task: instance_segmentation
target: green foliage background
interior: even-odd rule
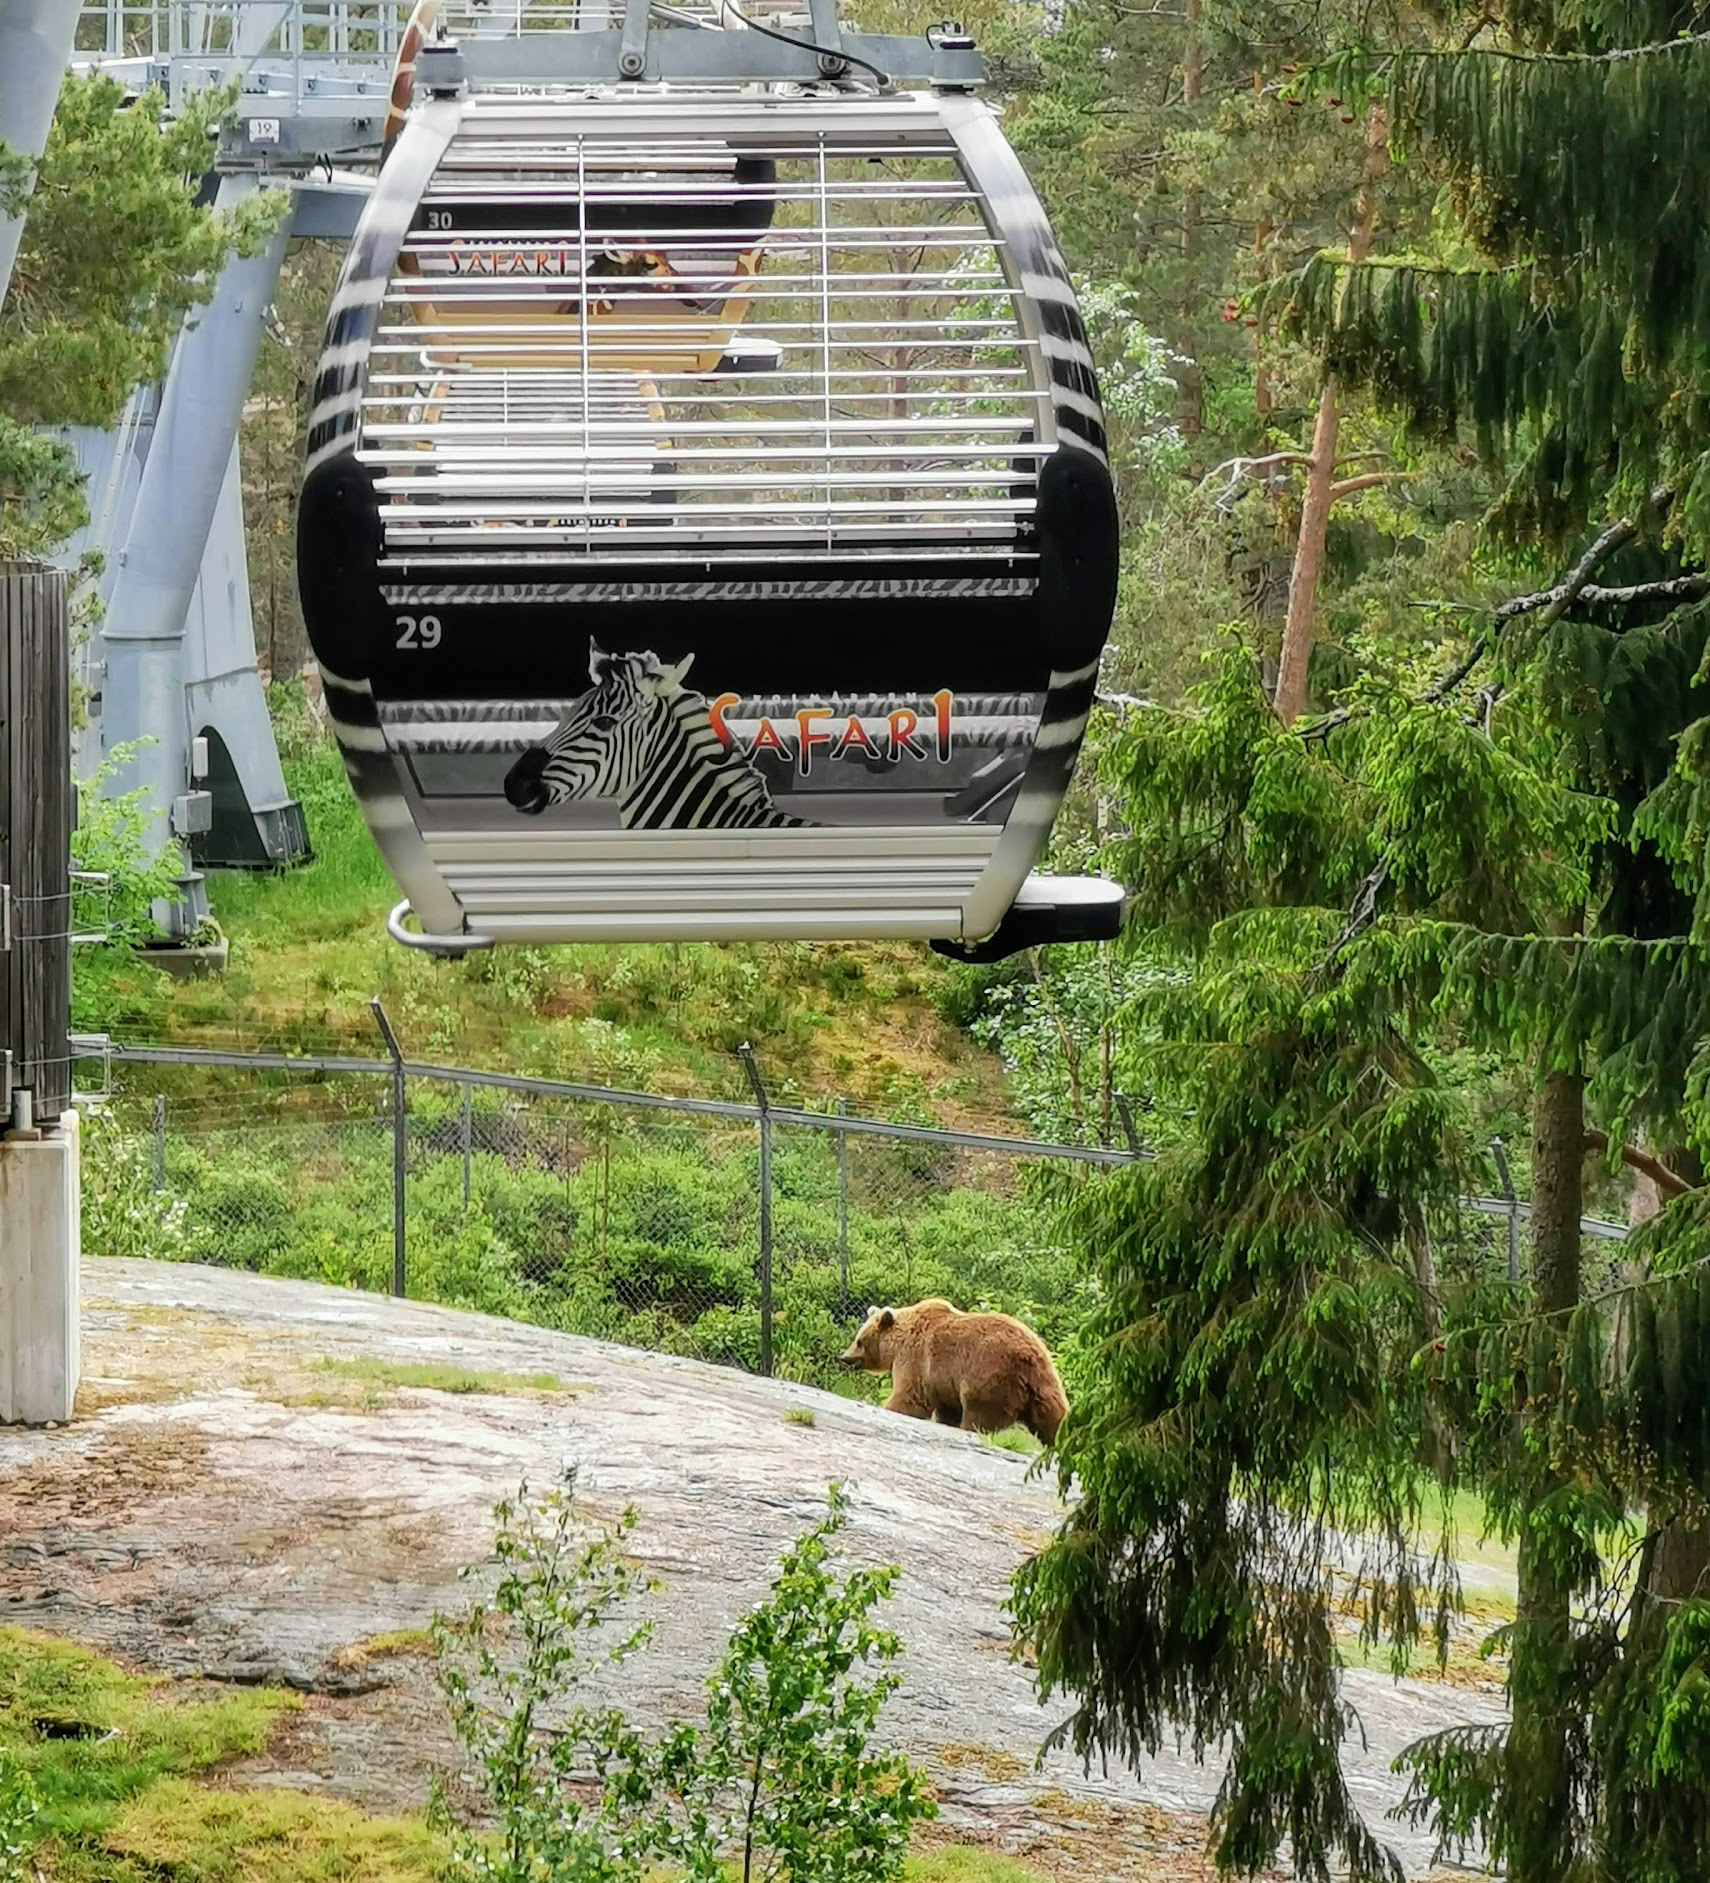
[[[130,105],[116,80],[96,77],[65,82],[32,191],[29,164],[0,146],[0,211],[28,214],[0,321],[0,558],[44,553],[80,528],[88,514],[70,447],[52,434],[60,426],[113,426],[133,389],[160,378],[184,315],[211,298],[220,267],[230,252],[253,253],[272,233],[290,200],[283,191],[257,191],[220,212],[196,205],[197,190],[211,163],[213,133],[235,99],[235,89],[204,91],[168,120],[163,95],[152,90]]]

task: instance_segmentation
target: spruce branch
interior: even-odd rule
[[[1573,1304],[1554,1308],[1529,1308],[1523,1313],[1467,1323],[1444,1334],[1445,1342],[1477,1344],[1483,1337],[1569,1320],[1576,1313],[1612,1302],[1621,1303],[1635,1299],[1661,1287],[1710,1271],[1710,1254],[1661,1272],[1650,1269],[1586,1295]]]
[[[1594,68],[1670,56],[1710,46],[1710,33],[1684,33],[1673,39],[1635,47],[1618,47],[1595,53],[1578,53],[1531,51],[1496,46],[1480,47],[1409,49],[1401,56],[1410,62],[1453,61],[1471,57],[1524,65]],[[1491,24],[1487,18],[1481,25]]]
[[[1296,285],[1305,267],[1334,269],[1350,276],[1360,273],[1379,274],[1403,272],[1423,280],[1443,281],[1464,280],[1492,280],[1511,275],[1523,275],[1533,272],[1539,264],[1532,259],[1501,264],[1463,264],[1434,263],[1405,255],[1369,256],[1356,260],[1340,249],[1321,247],[1301,252],[1302,263],[1294,272],[1275,278],[1283,287]],[[1248,290],[1248,302],[1261,305],[1269,304],[1263,288]]]
[[[1696,1186],[1665,1165],[1654,1156],[1630,1144],[1620,1146],[1620,1157],[1627,1166],[1650,1178],[1659,1190],[1672,1197],[1686,1194]],[[1587,1153],[1607,1151],[1609,1141],[1606,1133],[1598,1129],[1590,1129],[1584,1134]]]
[[[1490,629],[1479,635],[1461,661],[1415,699],[1419,705],[1442,704],[1472,671],[1507,622],[1542,607],[1540,632],[1554,625],[1586,593],[1598,568],[1639,533],[1636,520],[1623,517],[1603,530],[1568,573],[1564,581],[1542,595],[1513,598],[1495,611]],[[1381,854],[1360,886],[1343,927],[1317,972],[1327,976],[1345,950],[1376,921],[1378,899],[1389,878],[1388,860]],[[1353,716],[1352,708],[1343,708],[1302,731],[1301,738],[1321,737]],[[1652,493],[1652,503],[1666,509],[1673,492],[1661,490]],[[1659,1188],[1673,1174],[1657,1164]],[[1495,694],[1487,688],[1486,729]],[[1684,581],[1704,581],[1703,592],[1710,592],[1710,578],[1680,578]],[[1666,583],[1647,586],[1669,588],[1678,584]]]
[[[1428,687],[1414,697],[1414,705],[1430,706],[1443,703],[1470,674],[1488,651],[1488,640],[1480,633],[1466,655]],[[1363,715],[1367,708],[1362,705],[1340,707],[1297,729],[1299,738],[1305,743],[1327,738],[1334,731]]]
[[[1441,705],[1458,689],[1493,646],[1501,631],[1512,621],[1542,609],[1546,611],[1537,626],[1540,634],[1556,624],[1574,605],[1631,605],[1652,600],[1691,600],[1710,593],[1710,575],[1694,575],[1622,588],[1599,589],[1591,583],[1598,569],[1638,534],[1639,523],[1627,516],[1606,527],[1561,580],[1549,589],[1509,599],[1493,611],[1489,627],[1475,636],[1467,654],[1415,698],[1415,705]],[[1296,729],[1304,742],[1323,739],[1367,710],[1362,706],[1342,706]],[[1649,502],[1653,509],[1665,515],[1675,499],[1672,487],[1660,486],[1651,491]]]
[[[1343,952],[1376,921],[1378,899],[1389,878],[1388,858],[1380,855],[1357,891],[1345,923],[1317,971],[1315,978],[1321,980],[1331,972]]]
[[[1710,594],[1710,574],[1698,573],[1649,582],[1613,587],[1588,584],[1581,588],[1573,603],[1584,609],[1610,608],[1615,609],[1662,601],[1679,602],[1698,600]],[[1505,620],[1563,602],[1566,592],[1564,585],[1516,598],[1505,604],[1498,614]]]
[[[1463,53],[1471,49],[1478,38],[1491,26],[1501,24],[1496,16],[1487,10],[1480,12],[1472,22],[1463,36],[1459,49]]]
[[[1538,626],[1542,633],[1557,623],[1575,603],[1596,572],[1615,553],[1638,534],[1638,523],[1628,516],[1613,523],[1596,538],[1552,595]],[[1497,611],[1496,623],[1498,627],[1526,612],[1512,601]],[[1652,493],[1654,502],[1664,493]],[[1672,491],[1665,495],[1671,500]]]

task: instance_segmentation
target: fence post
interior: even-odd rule
[[[393,1210],[393,1295],[402,1299],[406,1293],[406,1130],[407,1122],[404,1062],[398,1041],[380,1000],[378,996],[371,999],[371,1008],[392,1062]]]
[[[1510,1284],[1517,1287],[1520,1281],[1518,1219],[1518,1201],[1506,1155],[1505,1144],[1501,1137],[1492,1137],[1490,1148],[1507,1205],[1507,1265]]]
[[[557,1166],[565,1187],[565,1217],[571,1213],[571,1120],[565,1119],[563,1126],[563,1147],[557,1156]],[[612,1180],[611,1168],[606,1166],[606,1186],[610,1187]],[[601,1262],[605,1262],[605,1246],[601,1250]]]
[[[773,1265],[771,1195],[771,1130],[768,1098],[751,1046],[744,1041],[738,1048],[759,1112],[759,1251],[758,1274],[760,1297],[759,1371],[765,1377],[773,1374]]]
[[[164,1193],[166,1188],[165,1155],[166,1101],[163,1092],[155,1095],[154,1108],[154,1187],[157,1194]]]
[[[469,1211],[471,1196],[472,1103],[471,1086],[465,1082],[461,1087],[460,1142],[462,1162],[462,1202],[464,1213]]]
[[[1113,1097],[1118,1116],[1123,1128],[1130,1154],[1137,1159],[1143,1155],[1141,1142],[1136,1128],[1130,1099],[1126,1094],[1114,1093]]]
[[[849,1285],[848,1213],[849,1195],[848,1164],[848,1131],[839,1130],[836,1134],[838,1175],[840,1307],[846,1315],[850,1308]],[[849,1109],[847,1099],[838,1099],[836,1107],[839,1116],[847,1117]]]

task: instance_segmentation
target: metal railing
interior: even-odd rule
[[[310,146],[280,131],[294,120],[320,120],[337,129],[327,149],[377,148],[394,62],[413,11],[413,0],[97,0],[80,10],[71,65],[75,72],[103,71],[130,86],[159,88],[174,111],[196,90],[237,81],[246,113],[258,108],[276,114],[275,128],[261,137],[275,156]],[[627,28],[622,0],[447,0],[439,19],[468,56],[471,78],[497,89],[535,89],[543,83],[615,79],[619,28]],[[696,41],[685,74],[712,79],[812,79],[819,75],[812,52],[730,30],[698,30],[676,36]],[[977,78],[968,54],[956,49],[928,52],[926,42],[854,35],[850,50],[869,45],[899,72],[919,67],[921,77]],[[651,0],[649,23],[663,28],[730,29],[739,23],[723,0]],[[810,0],[743,0],[742,15],[823,38],[814,25]]]
[[[370,101],[380,110],[389,91],[391,68],[411,12],[411,0],[375,0],[375,4],[351,4],[346,0],[163,0],[112,0],[82,8],[72,61],[73,71],[102,70],[130,84],[159,87],[173,111],[193,92],[237,80],[247,107],[269,99],[290,117],[347,112],[352,101]]]

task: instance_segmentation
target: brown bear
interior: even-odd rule
[[[1014,1318],[1000,1313],[963,1313],[946,1300],[930,1299],[904,1309],[874,1308],[842,1359],[847,1366],[892,1375],[893,1388],[885,1407],[909,1416],[983,1432],[996,1432],[1020,1422],[1046,1445],[1052,1444],[1069,1406],[1050,1353],[1036,1334]]]

